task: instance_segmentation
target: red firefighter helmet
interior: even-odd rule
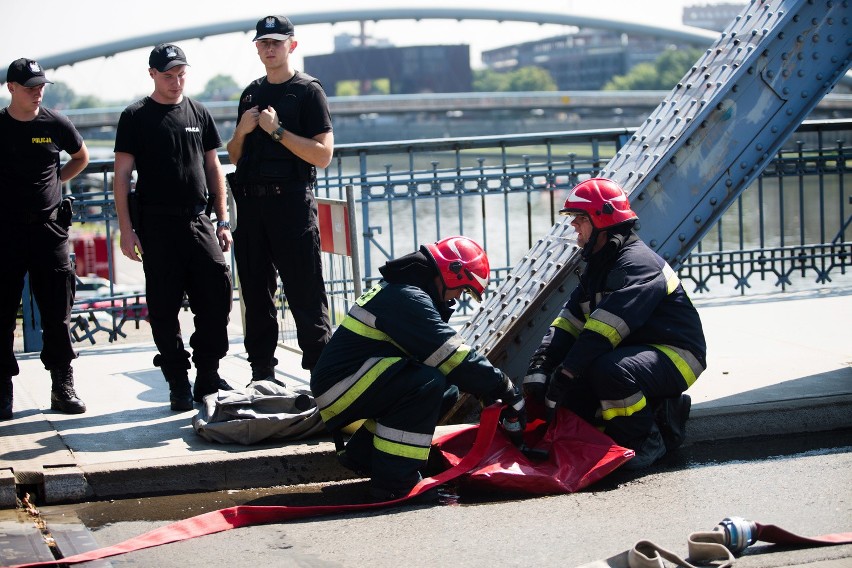
[[[637,215],[631,210],[628,198],[623,189],[614,181],[604,178],[591,178],[575,186],[567,196],[564,206],[559,213],[563,215],[571,215],[584,214],[589,217],[593,226],[597,229],[602,230],[619,224],[638,219]]]
[[[451,236],[443,239],[433,244],[424,245],[437,266],[441,278],[447,289],[465,288],[479,303],[487,286],[490,273],[490,266],[486,253],[478,243],[464,236]]]

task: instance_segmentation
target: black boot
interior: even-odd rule
[[[251,381],[247,386],[251,386],[251,382],[264,380],[271,381],[283,387],[287,387],[285,383],[275,378],[275,366],[278,362],[277,358],[273,357],[271,360],[265,363],[251,363],[251,368],[252,372]]]
[[[193,399],[186,369],[161,367],[163,374],[169,386],[170,409],[174,411],[185,411],[193,409]]]
[[[11,376],[2,376],[0,379],[0,420],[7,420],[12,419],[13,393],[13,385]]]
[[[85,403],[78,398],[74,389],[73,370],[70,366],[63,369],[55,369],[50,371],[52,381],[51,398],[51,409],[68,414],[78,414],[85,413],[86,409]]]
[[[202,402],[205,396],[216,393],[220,390],[230,391],[234,389],[223,379],[219,375],[217,369],[198,369],[193,390],[193,399],[197,402]]]
[[[686,423],[690,414],[691,404],[691,398],[685,394],[664,399],[661,402],[655,413],[655,421],[659,428],[667,451],[671,452],[682,444],[686,435]]]

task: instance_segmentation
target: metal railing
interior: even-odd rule
[[[569,189],[578,181],[597,174],[632,133],[632,129],[603,130],[345,145],[336,147],[334,163],[318,175],[317,196],[338,199],[345,197],[345,185],[354,186],[364,287],[378,278],[378,269],[386,260],[417,250],[419,245],[452,234],[464,234],[480,242],[488,251],[494,279],[500,280],[559,219],[558,212]],[[852,267],[852,245],[849,241],[850,221],[849,162],[852,119],[804,123],[757,180],[708,232],[679,269],[682,280],[693,283],[692,293],[742,294],[749,290],[787,290],[794,286],[827,286]],[[98,228],[107,238],[110,277],[114,276],[115,211],[111,193],[113,162],[95,160],[85,169],[89,185],[100,186],[100,191],[77,191],[86,183],[85,177],[69,184],[75,197],[75,222]],[[473,307],[463,302],[459,313],[468,313]]]

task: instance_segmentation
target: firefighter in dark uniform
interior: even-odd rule
[[[681,443],[690,408],[690,398],[683,394],[705,369],[706,346],[700,319],[674,270],[639,238],[632,228],[639,217],[632,211],[625,191],[613,181],[595,177],[581,183],[571,190],[560,213],[571,217],[586,265],[578,284],[532,357],[523,385],[530,404],[543,402],[549,418],[560,403],[599,427],[619,445],[636,450],[636,456],[624,466],[629,469],[645,468]]]
[[[503,412],[503,421],[525,423],[524,399],[520,388],[514,386],[508,377],[465,343],[448,323],[456,300],[466,291],[478,300],[485,290],[489,275],[488,259],[480,245],[465,237],[451,237],[423,246],[418,251],[387,263],[380,269],[383,279],[358,299],[325,348],[311,376],[311,387],[324,422],[333,433],[360,419],[367,419],[338,454],[341,463],[354,471],[371,476],[370,494],[375,500],[387,500],[404,496],[421,478],[419,471],[427,459],[434,431],[440,416],[457,398],[459,389],[479,397],[487,404],[500,399],[507,404]]]
[[[7,71],[7,87],[11,95],[11,104],[0,111],[0,189],[7,218],[0,226],[4,272],[0,280],[0,325],[4,334],[0,359],[0,420],[12,419],[13,395],[12,377],[18,375],[19,369],[13,350],[13,337],[25,276],[29,272],[31,289],[40,312],[43,344],[40,359],[52,377],[51,409],[70,414],[84,413],[87,408],[75,392],[71,362],[75,357],[68,326],[75,293],[75,277],[71,263],[68,244],[68,231],[71,221],[70,201],[61,199],[62,183],[72,179],[85,168],[89,161],[88,150],[80,135],[67,118],[41,105],[45,84],[49,82],[37,61],[24,58],[12,62]],[[70,154],[70,160],[60,167],[60,151]]]
[[[121,114],[116,132],[114,190],[122,253],[131,260],[142,261],[146,279],[146,295],[153,338],[159,352],[154,360],[169,384],[171,410],[190,410],[207,395],[232,388],[218,374],[219,362],[227,353],[229,345],[227,328],[232,304],[232,283],[230,269],[224,258],[232,243],[227,213],[223,174],[217,153],[221,140],[211,115],[202,105],[183,95],[187,65],[185,54],[177,45],[161,44],[152,49],[149,59],[149,73],[155,83],[153,93],[127,107]],[[184,347],[178,316],[185,294],[194,317],[194,331],[190,338],[193,362],[197,371],[192,393],[188,377],[190,358]],[[208,193],[218,220],[215,229],[206,212]],[[138,173],[135,195],[130,197],[130,180],[134,167]]]
[[[257,22],[254,41],[267,75],[254,81],[243,91],[238,108],[238,124],[227,148],[231,162],[237,166],[235,172],[227,176],[237,207],[237,225],[234,232],[235,252],[241,296],[245,306],[245,331],[244,344],[252,370],[252,381],[273,378],[276,361],[274,354],[278,341],[278,326],[274,301],[278,276],[295,322],[298,343],[303,353],[301,366],[311,370],[332,333],[322,269],[317,206],[313,192],[317,167],[324,168],[331,162],[334,140],[326,96],[318,80],[293,68],[289,57],[297,45],[292,24],[285,16],[268,16]]]

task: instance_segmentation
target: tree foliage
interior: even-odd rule
[[[666,50],[652,63],[641,63],[635,66],[625,75],[616,76],[604,86],[604,90],[668,90],[674,87],[683,77],[699,58],[703,52],[699,49],[678,49],[672,48]]]
[[[196,98],[203,101],[216,101],[237,100],[242,92],[242,87],[229,75],[219,74],[208,80],[203,90]]]
[[[533,91],[557,91],[557,85],[548,71],[538,67],[529,66],[508,72],[499,72],[488,69],[475,70],[473,74],[473,92],[510,92]]]

